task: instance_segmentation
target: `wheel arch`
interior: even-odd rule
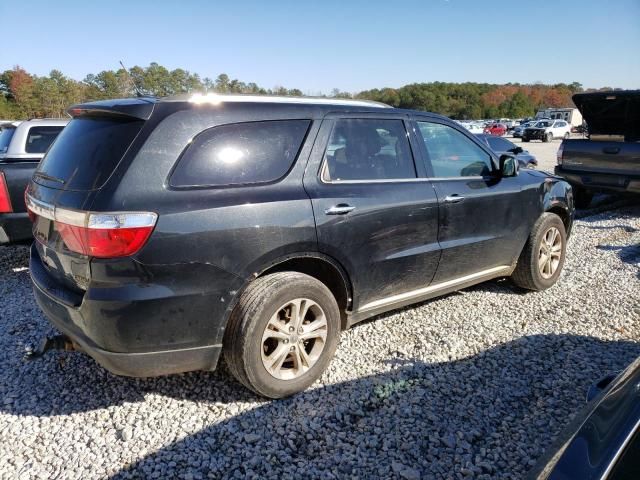
[[[258,278],[272,273],[284,271],[294,271],[308,275],[320,281],[329,289],[336,299],[340,312],[342,329],[346,329],[348,325],[348,317],[353,299],[353,287],[346,270],[334,259],[326,255],[316,252],[311,253],[298,253],[281,258],[265,266],[255,274],[253,278]]]

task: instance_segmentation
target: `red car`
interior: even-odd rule
[[[496,124],[492,124],[484,128],[484,132],[485,134],[489,134],[495,136],[502,136],[506,134],[507,132],[507,126],[503,124],[497,123]]]

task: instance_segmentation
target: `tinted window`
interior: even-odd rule
[[[464,134],[446,125],[428,122],[418,122],[419,130],[426,146],[434,177],[446,178],[453,177],[483,176],[492,173],[492,163],[489,155]]]
[[[36,172],[34,179],[38,182],[44,182],[45,175],[57,180],[49,185],[74,190],[89,190],[101,187],[112,173],[142,127],[143,121],[139,120],[129,120],[110,117],[99,117],[91,118],[85,117],[72,120],[61,133],[44,158]],[[38,173],[46,174],[39,178]]]
[[[50,146],[64,127],[62,126],[43,126],[39,127],[33,127],[29,129],[25,146],[25,153],[45,153]]]
[[[498,137],[487,137],[487,141],[491,149],[502,152],[507,151],[515,147],[515,145],[508,141]]]
[[[416,177],[415,169],[406,131],[402,120],[377,119],[342,119],[336,121],[332,131],[325,157],[325,165],[322,176],[324,181],[374,180],[397,179],[408,179]]]
[[[3,128],[0,132],[0,154],[3,154],[7,152],[12,138],[15,131],[15,127],[10,127],[8,128]]]
[[[284,120],[231,124],[212,128],[203,132],[196,137],[181,158],[170,180],[171,186],[218,186],[263,183],[275,181],[284,176],[293,165],[310,124],[310,120]]]

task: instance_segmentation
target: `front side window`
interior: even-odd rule
[[[416,172],[406,130],[402,120],[392,119],[340,119],[335,122],[325,154],[325,160],[322,176],[323,181],[386,180],[416,178]]]
[[[443,124],[428,122],[418,122],[418,128],[424,142],[432,168],[434,177],[445,178],[480,176],[489,175],[492,171],[492,161],[490,155],[477,145],[465,135],[453,128]]]
[[[38,154],[45,153],[50,146],[64,127],[62,126],[42,126],[38,127],[33,127],[29,129],[24,152]]]
[[[201,186],[222,186],[241,185],[273,182],[284,176],[291,168],[297,156],[311,122],[307,120],[276,120],[223,125],[206,130],[195,137],[180,159],[170,181],[171,186],[178,187]]]

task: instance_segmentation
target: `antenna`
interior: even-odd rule
[[[125,72],[125,73],[129,79],[132,83],[137,97],[143,97],[147,96],[139,89],[135,81],[131,77],[128,70],[120,59],[119,63]]]

